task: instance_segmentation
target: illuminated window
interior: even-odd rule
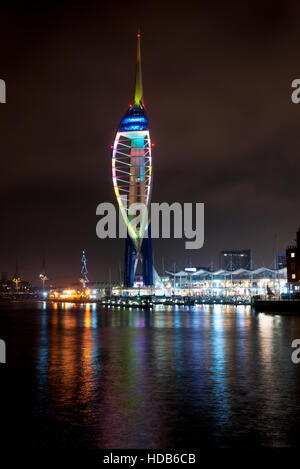
[[[295,258],[295,252],[292,252],[291,254],[291,258]]]
[[[292,274],[292,279],[296,279],[296,274]]]

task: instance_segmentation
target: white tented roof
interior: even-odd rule
[[[172,276],[179,277],[197,277],[202,275],[219,276],[237,276],[243,274],[247,274],[250,276],[263,273],[264,271],[266,274],[266,276],[271,273],[276,274],[286,275],[286,268],[276,269],[272,269],[265,267],[261,267],[253,270],[250,270],[242,268],[232,271],[224,270],[225,269],[220,269],[213,271],[208,270],[204,269],[201,269],[195,272],[188,272],[184,270],[179,271],[175,273],[167,271],[166,273]]]

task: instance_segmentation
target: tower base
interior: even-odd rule
[[[148,237],[143,239],[140,256],[142,264],[142,273],[143,281],[145,286],[153,286],[153,271],[152,250],[151,227],[149,224],[148,231]],[[124,282],[124,287],[133,287],[135,274],[138,261],[136,249],[129,235],[127,234],[126,242],[125,247],[125,259]]]

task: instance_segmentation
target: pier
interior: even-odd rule
[[[298,313],[300,316],[300,298],[294,299],[289,298],[285,299],[275,298],[266,299],[254,298],[252,303],[254,307],[257,312],[292,313]]]

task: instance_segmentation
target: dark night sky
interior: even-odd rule
[[[299,211],[299,148],[300,105],[291,104],[291,80],[300,77],[299,45],[300,41],[300,7],[297,1],[254,1],[248,2],[173,2],[36,2],[1,6],[0,54],[0,77],[7,83],[7,104],[0,106],[1,138],[1,216],[0,271],[13,272],[17,255],[21,276],[36,282],[45,253],[49,276],[54,281],[75,280],[79,278],[81,250],[86,248],[91,281],[107,279],[110,264],[113,278],[118,278],[119,264],[123,258],[123,241],[99,240],[96,236],[96,206],[102,201],[114,201],[111,177],[110,147],[118,124],[132,99],[135,63],[136,30],[139,23],[142,30],[142,52],[145,101],[151,122],[152,139],[155,143],[153,201],[205,202],[205,247],[198,251],[185,251],[183,241],[154,240],[155,263],[159,271],[163,254],[166,266],[205,265],[218,260],[218,251],[227,248],[252,248],[255,265],[271,265],[276,233],[279,251],[284,252],[286,245],[292,242],[300,222]]]

